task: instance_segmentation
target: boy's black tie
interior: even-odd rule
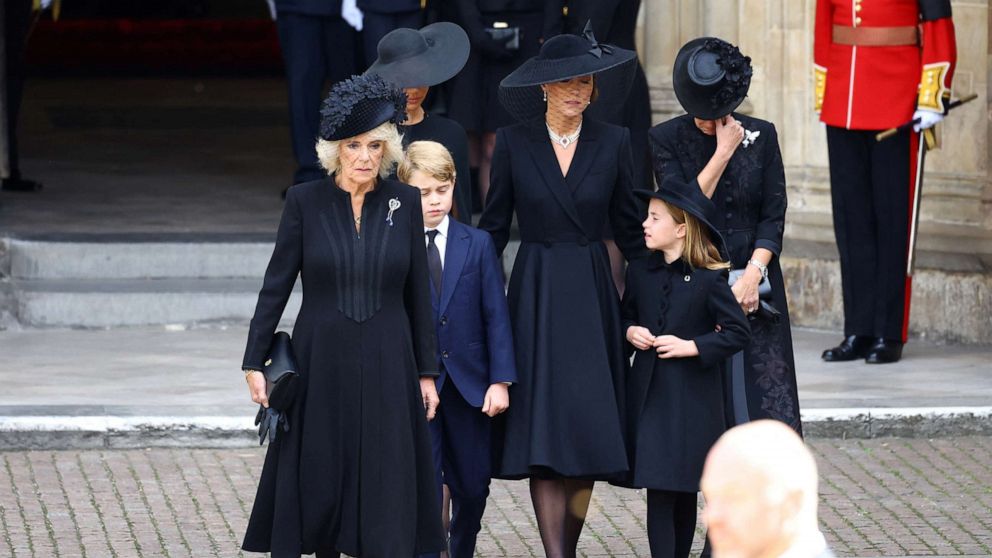
[[[432,281],[437,292],[440,293],[441,289],[442,273],[442,264],[439,250],[435,242],[435,239],[439,231],[437,230],[427,230],[426,234],[428,238],[427,255],[427,262]]]

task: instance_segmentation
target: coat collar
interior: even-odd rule
[[[693,269],[685,260],[681,258],[671,263],[666,262],[662,251],[652,251],[647,257],[647,265],[648,269],[658,271],[663,270],[682,275],[692,275]]]

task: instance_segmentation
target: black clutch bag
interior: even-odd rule
[[[277,332],[274,336],[263,369],[263,374],[266,380],[267,393],[270,407],[280,411],[288,409],[294,402],[297,390],[298,378],[297,365],[289,334],[285,332]]]
[[[503,22],[498,22],[492,27],[485,28],[486,33],[495,41],[503,42],[506,49],[512,51],[520,50],[520,27],[506,27],[504,22],[503,26],[499,25]]]
[[[758,288],[759,299],[764,300],[770,299],[772,295],[770,281],[765,277],[760,281]],[[728,284],[732,287],[743,275],[745,271],[743,268],[738,270],[731,270],[729,274]]]
[[[770,321],[774,323],[779,323],[781,316],[780,312],[769,302],[772,298],[772,291],[770,283],[767,277],[763,277],[758,287],[759,303],[757,310],[748,317],[756,317]],[[744,269],[729,271],[728,285],[733,286],[736,282],[744,273]]]
[[[254,422],[259,428],[260,446],[268,436],[270,443],[275,442],[279,429],[287,433],[290,429],[286,412],[294,403],[298,389],[299,376],[290,336],[285,332],[277,332],[274,336],[262,372],[265,378],[269,407],[260,406]]]

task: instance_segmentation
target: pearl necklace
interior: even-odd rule
[[[554,132],[550,126],[546,122],[546,125],[550,139],[555,143],[559,145],[564,149],[568,149],[579,137],[582,127],[582,123],[581,120],[578,127],[573,134],[559,135]]]

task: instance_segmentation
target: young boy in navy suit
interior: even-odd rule
[[[450,490],[452,509],[449,532],[449,558],[472,558],[488,495],[491,472],[491,455],[490,419],[509,407],[508,385],[517,380],[508,308],[498,259],[490,235],[450,218],[455,180],[455,168],[451,155],[440,143],[419,140],[410,144],[397,173],[399,179],[420,189],[425,228],[425,236],[437,332],[439,369],[437,388],[441,402],[436,416],[430,424],[440,494],[442,481]]]

